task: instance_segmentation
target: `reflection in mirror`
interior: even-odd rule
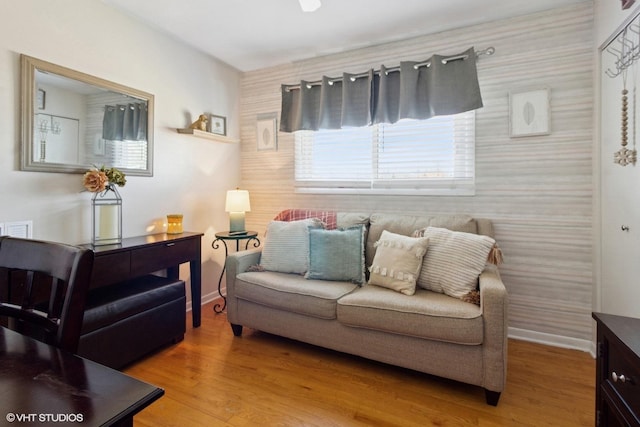
[[[153,175],[153,95],[33,58],[22,54],[22,170],[57,172],[75,172],[82,173],[92,166],[116,167],[129,175],[148,176]]]

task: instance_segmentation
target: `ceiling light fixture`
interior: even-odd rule
[[[300,7],[301,7],[304,12],[313,12],[317,10],[317,9],[321,7],[321,1],[319,0],[299,0]]]

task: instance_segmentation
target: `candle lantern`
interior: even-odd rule
[[[115,185],[109,184],[104,191],[94,193],[92,200],[92,243],[96,246],[102,245],[119,244],[122,242],[122,199]]]

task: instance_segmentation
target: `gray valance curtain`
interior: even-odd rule
[[[103,139],[115,141],[131,140],[136,141],[143,141],[147,139],[147,108],[146,103],[131,103],[124,105],[109,105],[105,106],[103,121]]]
[[[370,70],[361,74],[343,74],[342,79],[323,77],[321,82],[301,81],[299,87],[294,89],[289,85],[282,85],[282,101],[280,131],[291,132],[303,130],[334,129],[365,126],[377,123],[394,123],[402,119],[427,119],[434,116],[455,114],[483,107],[477,75],[475,50],[471,48],[461,54],[452,56],[433,55],[429,60],[422,63],[407,61],[392,69],[381,66],[379,71]]]

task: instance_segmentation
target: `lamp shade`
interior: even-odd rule
[[[249,191],[245,190],[236,189],[227,191],[226,199],[225,212],[246,212],[251,210],[250,205]]]

